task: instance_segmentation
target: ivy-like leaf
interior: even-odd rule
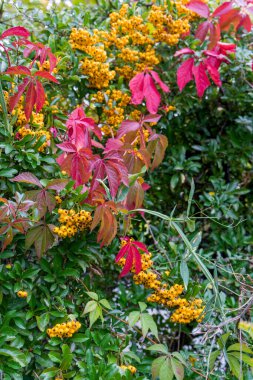
[[[51,247],[54,242],[54,236],[49,225],[43,224],[41,224],[31,228],[28,232],[26,236],[25,246],[28,250],[34,243],[35,247],[35,248],[38,258],[41,258],[42,254],[43,254]]]

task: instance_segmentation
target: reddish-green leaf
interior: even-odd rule
[[[100,226],[99,231],[97,236],[97,240],[101,243],[101,246],[110,244],[116,235],[117,231],[117,220],[115,216],[117,212],[116,204],[114,202],[110,201],[105,203],[104,203],[96,208],[96,209],[91,227],[92,231],[100,222]]]
[[[25,245],[26,249],[29,249],[34,243],[37,256],[40,258],[42,255],[44,253],[51,247],[54,242],[54,236],[50,229],[49,225],[47,225],[41,224],[37,226],[30,229],[27,234],[26,237]]]
[[[151,170],[153,170],[160,165],[164,157],[165,151],[168,145],[168,141],[166,136],[162,135],[154,134],[151,138],[148,147],[149,152],[154,155],[151,167]]]
[[[33,184],[41,188],[42,188],[42,186],[39,180],[36,176],[29,172],[23,172],[12,179],[9,181],[15,182],[19,182],[24,183]]]
[[[64,189],[69,181],[70,180],[64,179],[53,179],[55,180],[51,180],[47,185],[45,189],[50,189],[58,191],[58,192]]]
[[[4,240],[2,244],[2,253],[8,245],[12,242],[13,238],[13,230],[11,226],[10,225],[6,233]]]

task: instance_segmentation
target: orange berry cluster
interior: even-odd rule
[[[46,130],[42,129],[35,131],[34,131],[27,127],[23,126],[18,131],[18,135],[22,138],[23,138],[28,135],[36,137],[35,145],[41,136],[45,136],[46,138],[46,140],[38,149],[39,152],[44,152],[46,148],[49,144],[51,137],[51,133]]]
[[[90,86],[96,88],[100,89],[104,87],[108,87],[110,80],[114,79],[115,75],[115,70],[110,70],[110,66],[108,62],[108,57],[103,45],[102,45],[99,37],[95,30],[93,35],[88,31],[84,29],[72,29],[69,42],[70,42],[72,49],[77,49],[83,51],[91,57],[85,57],[81,63],[81,69],[82,73],[88,77]]]
[[[190,28],[189,21],[194,13],[184,7],[186,1],[176,1],[172,11],[168,12],[166,4],[159,6],[153,5],[150,10],[145,20],[139,15],[130,15],[130,9],[128,4],[123,4],[121,8],[118,12],[113,12],[109,15],[110,21],[110,26],[108,31],[94,29],[92,33],[85,29],[72,29],[69,41],[73,49],[77,49],[85,52],[87,56],[81,61],[81,72],[88,77],[90,86],[100,89],[109,86],[109,82],[115,78],[116,73],[129,81],[137,73],[147,69],[152,69],[160,62],[161,58],[156,51],[160,42],[170,45],[174,45],[178,43],[181,35],[189,31]],[[185,11],[180,13],[176,9]],[[114,64],[113,71],[110,67]]]
[[[73,209],[69,210],[63,209],[58,209],[58,212],[59,216],[58,221],[61,223],[60,227],[55,227],[53,231],[55,233],[60,237],[62,238],[71,237],[78,233],[78,231],[83,231],[89,227],[92,221],[91,213],[82,209],[80,212],[75,212]]]
[[[124,365],[122,365],[119,367],[123,370],[128,370],[133,374],[135,374],[137,372],[137,368],[133,366],[129,365],[128,366]]]
[[[152,35],[156,42],[161,42],[165,43],[169,45],[176,45],[179,41],[180,36],[184,33],[187,33],[190,29],[190,25],[187,16],[191,12],[187,12],[185,17],[181,19],[181,18],[177,19],[173,19],[170,11],[168,14],[167,5],[159,6],[153,5],[150,12],[148,17],[148,21],[153,25],[154,29],[152,32]]]
[[[130,103],[131,97],[127,94],[119,90],[113,89],[115,90],[108,90],[104,92],[99,91],[94,95],[92,97],[92,101],[103,104],[102,111],[102,115],[99,117],[104,124],[101,130],[105,136],[114,136],[119,126],[125,118],[125,107]]]
[[[17,292],[18,297],[22,298],[26,298],[28,296],[28,292],[26,291],[21,290]]]
[[[38,65],[40,70],[48,71],[49,73],[50,69],[50,64],[49,60],[48,60],[44,61],[44,62],[41,66],[40,62],[37,62]],[[52,72],[52,74],[56,74],[58,71],[57,67],[55,67]],[[57,63],[59,60],[60,59],[57,59]]]
[[[70,321],[70,322],[58,324],[57,323],[54,327],[47,329],[47,334],[48,334],[50,338],[57,337],[63,338],[72,337],[74,333],[76,333],[81,327],[81,323],[77,321]]]
[[[202,322],[204,309],[201,299],[188,300],[180,297],[184,291],[184,285],[176,284],[168,288],[168,284],[161,281],[161,275],[153,270],[151,270],[153,263],[151,254],[142,254],[141,259],[142,265],[142,269],[139,273],[134,275],[133,278],[134,283],[138,285],[142,285],[147,289],[152,289],[154,292],[146,298],[148,302],[157,303],[163,305],[168,308],[173,309],[172,313],[170,317],[170,321],[173,322],[185,324],[193,321]],[[125,265],[125,257],[118,262],[118,265],[123,266]],[[126,244],[123,239],[121,242],[121,247]],[[168,278],[169,271],[166,271],[165,274]],[[130,272],[135,272],[134,266]]]

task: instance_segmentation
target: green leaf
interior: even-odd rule
[[[153,335],[158,339],[158,331],[157,326],[152,316],[147,313],[143,313],[140,318],[142,329],[143,338],[144,336],[145,338],[147,334],[149,330],[150,330]]]
[[[55,351],[50,351],[48,354],[49,358],[55,363],[61,363],[61,354],[59,352]]]
[[[18,171],[15,169],[11,169],[10,168],[6,169],[0,170],[0,177],[11,178],[15,175],[16,175]]]
[[[40,316],[36,316],[36,319],[38,327],[40,330],[40,331],[44,332],[46,328],[46,327],[49,323],[49,314],[47,313],[45,313]]]
[[[90,327],[92,327],[92,325],[96,322],[98,318],[101,318],[102,322],[103,320],[102,309],[100,305],[97,305],[97,306],[94,310],[90,312],[89,317],[90,323]]]
[[[239,380],[243,380],[243,374],[240,374],[240,363],[235,357],[230,354],[227,354],[228,362],[231,371]]]
[[[162,364],[160,368],[159,375],[160,380],[172,380],[174,376],[174,375],[171,362],[171,358],[167,357],[163,364]]]
[[[228,333],[226,333],[220,336],[217,340],[218,346],[219,344],[220,349],[223,349],[225,346],[228,339],[231,334],[229,331]]]
[[[253,367],[253,358],[252,358],[244,353],[242,351],[242,353],[237,351],[231,352],[229,352],[229,355],[232,355],[240,361],[242,360],[243,362],[247,364],[251,367]]]
[[[209,370],[211,371],[213,368],[215,364],[215,362],[217,358],[221,353],[221,351],[219,350],[215,350],[217,351],[213,351],[210,355],[209,364]]]
[[[180,274],[183,280],[185,289],[187,290],[188,285],[189,281],[189,271],[187,263],[185,261],[181,261],[180,266]]]
[[[170,187],[172,192],[174,192],[174,191],[176,187],[179,182],[179,176],[178,174],[174,174],[171,178],[170,183]]]
[[[187,366],[187,364],[185,360],[179,352],[174,352],[173,351],[172,356],[176,358],[185,366]]]
[[[168,349],[165,345],[161,344],[155,344],[147,348],[147,350],[158,352],[165,353],[163,354],[168,354]]]
[[[152,375],[152,379],[157,379],[157,378],[159,375],[160,369],[163,364],[165,361],[167,357],[168,356],[162,356],[160,357],[155,359],[152,363],[151,369]]]
[[[182,364],[176,359],[172,357],[171,358],[171,362],[173,371],[175,376],[177,380],[183,380],[184,378],[184,368]]]
[[[195,220],[189,219],[187,221],[186,219],[186,224],[189,231],[190,233],[191,231],[191,233],[195,231],[196,227],[195,222]]]
[[[62,347],[63,356],[62,361],[60,366],[62,370],[66,370],[70,368],[74,355],[71,352],[70,347],[69,349],[68,345],[64,344]]]
[[[83,312],[83,315],[87,313],[93,312],[92,311],[96,308],[98,304],[97,301],[91,300],[93,301],[90,301],[87,303]]]
[[[133,311],[132,313],[131,311],[128,317],[128,322],[130,327],[132,327],[136,324],[139,319],[141,313],[138,311]]]
[[[86,292],[90,298],[94,299],[94,300],[98,301],[98,295],[94,292]]]
[[[72,342],[77,343],[82,343],[87,341],[90,339],[84,334],[79,333],[75,334],[74,335],[71,339]]]
[[[112,308],[109,303],[106,299],[103,299],[99,301],[100,304],[106,308],[112,310]]]
[[[143,302],[138,302],[141,312],[145,311],[147,307],[147,304]]]
[[[3,347],[1,348],[0,349],[0,355],[10,357],[22,367],[26,367],[29,362],[29,357],[24,353],[17,349],[13,347],[6,347],[8,348]]]
[[[253,354],[253,352],[246,344],[242,343],[243,344],[237,343],[230,345],[227,349],[227,351],[239,351],[239,352],[241,351],[245,353],[248,353]]]
[[[141,363],[141,361],[139,357],[134,353],[131,351],[123,351],[122,354],[122,356],[131,358],[132,359],[133,359],[139,363]]]

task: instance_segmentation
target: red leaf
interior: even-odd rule
[[[30,35],[30,32],[26,29],[24,27],[18,26],[17,27],[13,27],[8,29],[9,30],[4,31],[0,37],[0,39],[2,39],[6,37],[12,36],[16,36],[27,37]]]
[[[36,176],[29,172],[24,172],[9,180],[12,182],[19,182],[24,183],[33,184],[41,188],[43,188],[39,180]]]
[[[212,18],[217,17],[219,17],[223,15],[224,14],[225,14],[232,9],[232,2],[230,1],[224,3],[218,7],[216,9],[213,13],[212,16]]]
[[[50,74],[53,71],[57,64],[57,59],[55,55],[50,51],[48,52],[48,56],[50,64]]]
[[[251,19],[249,16],[250,15],[245,14],[244,16],[243,14],[240,22],[238,26],[237,27],[237,31],[238,29],[243,27],[246,31],[250,33],[251,31],[252,24]]]
[[[144,79],[145,75],[144,72],[142,72],[133,77],[129,83],[129,85],[132,95],[132,103],[137,105],[142,103],[142,102],[144,98]]]
[[[113,151],[120,151],[123,146],[123,142],[120,140],[115,138],[111,138],[107,140],[106,145],[104,151],[104,153],[107,153]]]
[[[183,55],[189,54],[193,54],[195,53],[192,49],[188,48],[184,48],[182,49],[177,51],[174,55],[174,57],[177,57]]]
[[[156,114],[160,105],[161,97],[158,91],[155,86],[154,82],[152,78],[149,74],[146,74],[144,80],[144,94],[146,102],[146,106],[148,110],[151,114]]]
[[[141,104],[144,98],[145,98],[148,111],[152,114],[157,113],[158,108],[160,104],[161,97],[155,85],[154,80],[155,79],[157,83],[165,92],[169,92],[169,88],[166,84],[162,82],[159,76],[156,72],[146,70],[145,72],[137,74],[130,82],[130,88],[132,95],[132,104]]]
[[[141,255],[139,254],[138,250],[134,247],[132,247],[132,249],[134,252],[134,260],[135,272],[136,274],[140,273],[140,272],[142,269]],[[123,274],[124,273],[121,273],[121,277]]]
[[[160,120],[161,116],[162,115],[156,114],[148,114],[150,115],[146,115],[142,120],[142,123],[146,122],[151,123],[156,123]]]
[[[62,151],[70,153],[75,153],[77,150],[74,144],[73,144],[69,142],[65,142],[63,143],[57,144],[56,146],[62,150]]]
[[[177,71],[177,82],[180,92],[183,90],[187,83],[193,79],[193,75],[192,71],[194,63],[194,58],[190,58],[183,62],[179,67]]]
[[[218,42],[218,44],[217,44],[221,53],[225,55],[229,54],[237,52],[236,51],[236,45],[232,43],[228,43]]]
[[[171,91],[170,90],[168,86],[163,82],[162,81],[159,76],[156,72],[151,70],[150,72],[152,76],[155,81],[160,87],[163,91],[167,93]]]
[[[23,82],[23,83],[18,86],[18,90],[16,94],[12,96],[11,96],[9,104],[9,111],[12,112],[14,108],[15,108],[19,101],[21,97],[24,92],[30,81],[28,78],[25,78]]]
[[[225,14],[222,15],[219,20],[220,27],[222,31],[231,29],[231,25],[234,25],[234,28],[237,29],[237,27],[240,22],[241,17],[240,16],[240,11],[237,9],[231,9],[230,11]]]
[[[126,120],[122,122],[119,129],[117,133],[117,138],[119,138],[126,134],[130,132],[134,132],[136,131],[141,127],[139,122],[128,120]]]
[[[36,92],[37,96],[36,101],[36,112],[38,112],[42,109],[44,104],[45,104],[45,92],[43,87],[40,81],[36,81]]]
[[[27,120],[29,120],[33,110],[34,106],[36,102],[36,90],[35,86],[33,82],[30,82],[26,93],[25,106],[25,115]]]
[[[202,23],[198,26],[197,32],[196,30],[195,36],[196,38],[203,42],[205,39],[209,30],[210,26],[211,23],[208,21],[206,21]]]
[[[201,97],[202,97],[206,89],[210,86],[210,82],[207,75],[205,71],[205,67],[203,63],[200,63],[199,66],[194,66],[193,69],[193,73],[195,80],[197,91],[198,96]]]
[[[121,273],[120,272],[120,277],[122,277],[129,273],[133,268],[134,267],[136,275],[137,274],[142,270],[141,257],[139,250],[141,250],[147,253],[149,253],[146,246],[143,243],[136,241],[131,240],[129,237],[124,237],[123,239],[126,243],[120,250],[117,255],[115,259],[115,262],[119,262],[119,260],[126,256],[126,260],[125,265]]]
[[[36,76],[48,79],[49,80],[56,83],[59,83],[57,79],[48,72],[46,71],[36,71],[34,74],[34,76]]]
[[[128,172],[126,167],[123,161],[120,156],[116,153],[111,152],[106,155],[104,159],[98,158],[95,160],[92,166],[92,170],[94,171],[91,186],[93,192],[99,185],[99,180],[103,180],[107,177],[109,184],[110,191],[113,198],[116,196],[119,187],[122,182],[128,187]]]
[[[135,252],[134,251],[132,246],[129,246],[128,249],[128,251],[126,255],[126,259],[124,267],[122,271],[119,276],[120,278],[128,274],[131,270],[134,263]]]
[[[216,85],[220,87],[222,84],[221,80],[220,79],[220,75],[218,70],[214,67],[207,64],[207,69],[210,76]]]
[[[135,241],[132,243],[136,246],[141,250],[147,253],[148,255],[149,253],[145,244],[141,242],[137,241]]]
[[[86,183],[89,179],[91,175],[91,163],[90,161],[91,153],[87,154],[86,153],[84,148],[83,151],[81,150],[75,154],[72,155],[71,168],[70,174],[72,179],[76,181],[76,186],[78,186]]]
[[[91,118],[87,118],[82,107],[78,107],[70,114],[68,119],[66,125],[68,129],[68,133],[69,141],[75,145],[77,149],[86,148],[91,148],[92,143],[91,136],[91,132],[95,134],[100,141],[102,137],[101,131],[95,123],[95,121]],[[96,144],[96,142],[92,144]]]
[[[208,18],[209,14],[209,9],[208,5],[204,3],[201,1],[196,0],[192,0],[191,2],[186,5],[185,6],[189,9],[193,11],[202,17],[207,18]]]
[[[10,67],[6,70],[6,74],[15,75],[27,75],[25,76],[29,75],[29,76],[31,75],[31,71],[26,67],[21,65],[17,66]]]
[[[115,262],[117,262],[125,256],[128,250],[128,248],[127,244],[123,246],[118,253],[115,259]]]

